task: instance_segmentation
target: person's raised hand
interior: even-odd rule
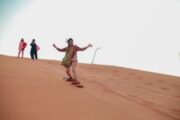
[[[89,43],[88,46],[89,47],[93,47],[93,45]]]
[[[56,48],[56,45],[54,43],[53,46],[54,47]]]

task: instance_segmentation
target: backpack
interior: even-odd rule
[[[61,64],[65,67],[67,68],[71,66],[72,62],[71,62],[73,51],[73,47],[69,48],[70,49],[66,48],[66,52],[65,55],[62,60]]]

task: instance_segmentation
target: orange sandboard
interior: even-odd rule
[[[84,88],[84,86],[82,85],[74,85],[79,88]]]

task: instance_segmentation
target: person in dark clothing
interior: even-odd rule
[[[35,60],[33,59],[38,59],[37,52],[37,46],[35,42],[35,39],[33,39],[30,45],[31,47],[30,56],[31,54],[31,59],[32,59]],[[35,57],[36,58],[34,58],[34,57]]]

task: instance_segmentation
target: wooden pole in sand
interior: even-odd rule
[[[101,47],[97,48],[96,47],[93,57],[91,64],[93,64],[96,54],[97,50],[101,49],[99,48]]]

